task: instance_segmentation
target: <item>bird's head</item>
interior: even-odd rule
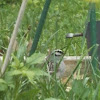
[[[49,57],[49,60],[52,61],[59,62],[63,56],[64,54],[62,50],[58,49],[56,50],[55,50],[52,52],[51,53]]]

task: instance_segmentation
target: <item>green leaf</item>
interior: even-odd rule
[[[30,65],[39,64],[43,63],[43,62],[45,59],[46,55],[41,53],[34,53],[32,56],[28,57],[26,61],[28,65],[29,64]]]
[[[48,98],[46,99],[43,100],[60,100],[62,99],[50,98]]]
[[[85,88],[85,89],[81,98],[83,99],[83,100],[89,96],[90,92],[89,88]]]
[[[39,93],[40,89],[34,88],[36,89],[32,89],[24,91],[18,94],[17,99],[15,100],[30,100]]]
[[[84,90],[84,87],[82,81],[83,80],[74,80],[72,87],[72,91],[76,94],[80,96],[80,94],[81,96]]]
[[[34,68],[33,71],[36,77],[37,76],[47,76],[49,75],[45,72],[37,68]]]
[[[91,100],[99,100],[98,97],[99,99],[98,95],[99,95],[100,95],[100,94],[97,93],[99,93],[100,87],[100,81],[99,81],[95,90],[93,94],[93,99]]]
[[[7,72],[7,75],[10,76],[14,76],[21,75],[23,73],[19,70],[15,70]]]
[[[2,79],[0,79],[0,91],[5,91],[6,90],[8,86],[7,87],[6,81],[5,81]]]
[[[99,85],[98,94],[98,100],[100,100],[100,87]]]
[[[22,72],[23,76],[26,76],[32,84],[34,77],[35,76],[33,71],[27,70],[23,70]]]
[[[12,55],[14,59],[14,63],[13,61],[11,66],[14,68],[18,68],[20,64],[20,62],[18,58],[13,54]]]
[[[38,76],[47,76],[48,74],[43,71],[39,69],[34,69],[32,70],[24,70],[23,69],[22,74],[28,78],[31,83],[33,83],[35,77]]]
[[[86,85],[90,78],[88,77],[86,77],[83,82],[83,85]]]
[[[14,89],[15,85],[14,86],[14,81],[13,76],[10,76],[10,71],[6,72],[5,73],[5,80],[7,84],[9,87]]]
[[[8,86],[6,85],[8,84],[4,84],[0,83],[0,91],[6,91]]]
[[[6,82],[2,79],[0,79],[0,83],[2,83],[6,84]]]
[[[24,44],[22,44],[19,48],[17,53],[17,57],[21,59],[23,58],[25,53],[26,53],[27,46],[25,42]]]

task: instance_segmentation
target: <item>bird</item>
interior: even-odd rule
[[[56,73],[56,78],[60,78],[64,77],[66,70],[66,66],[63,59],[64,54],[62,50],[58,49],[53,51],[47,56],[47,67],[48,71],[50,74],[51,76],[55,71]]]

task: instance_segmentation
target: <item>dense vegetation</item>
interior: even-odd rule
[[[86,77],[86,75],[83,79],[77,80],[78,79],[73,80],[72,85],[72,89],[68,91],[66,91],[65,85],[61,83],[61,81],[52,76],[52,77],[46,73],[46,64],[42,65],[40,69],[35,67],[41,66],[36,64],[41,64],[43,59],[45,58],[48,49],[52,50],[57,49],[63,49],[61,48],[67,49],[66,55],[80,55],[82,56],[87,55],[87,50],[86,45],[87,44],[83,45],[83,37],[79,38],[67,39],[65,38],[67,33],[71,33],[84,32],[87,16],[88,15],[89,3],[86,2],[81,0],[52,0],[47,17],[37,49],[35,54],[30,57],[26,57],[26,60],[24,60],[24,56],[27,56],[29,52],[27,49],[27,43],[28,45],[30,40],[33,40],[40,17],[43,7],[45,0],[29,0],[23,19],[19,30],[17,38],[18,46],[17,50],[12,54],[12,60],[9,64],[5,74],[1,80],[0,78],[0,100],[54,100],[99,100],[100,98],[100,75],[95,74],[97,73],[92,73],[90,77]],[[21,4],[21,0],[1,0],[0,3],[0,51],[3,50],[4,54],[3,56],[5,56],[6,49],[8,45],[9,41],[9,39],[11,36],[18,13]],[[97,15],[97,19],[100,19],[100,13],[99,11],[100,7],[96,7],[97,11],[96,13]],[[33,59],[36,58],[38,59]]]
[[[53,0],[55,1],[52,1],[48,14],[44,28],[42,34],[39,44],[38,48],[39,50],[40,51],[45,53],[47,49],[51,49],[60,48],[60,49],[67,45],[68,45],[69,38],[67,41],[65,37],[66,35],[66,33],[70,33],[70,32],[74,33],[79,32],[83,32],[84,30],[85,25],[85,21],[87,17],[88,8],[88,4],[85,2],[80,2],[82,1],[76,2],[78,1],[73,1],[73,4],[72,1],[60,1],[62,0],[57,1]],[[26,9],[22,24],[19,31],[19,35],[17,39],[21,40],[21,38],[25,32],[27,32],[29,26],[31,26],[31,29],[28,35],[30,36],[28,37],[33,39],[38,23],[41,13],[44,3],[45,0],[40,0],[42,1],[36,0],[33,1],[35,2],[29,2]],[[19,11],[20,3],[16,3],[18,4],[7,4],[2,6],[4,7],[1,7],[1,16],[0,16],[1,21],[0,25],[1,29],[1,32],[3,32],[2,40],[1,43],[2,45],[7,47],[8,43],[7,45],[8,42],[3,42],[4,38],[7,38],[7,36],[11,37],[10,36],[12,32],[14,24],[15,23],[18,12]],[[69,50],[71,49],[71,55],[73,55],[76,53],[72,51],[77,51],[75,52],[79,55],[81,52],[81,40],[80,38],[73,41],[71,42],[73,42]],[[40,50],[43,48],[45,48],[45,50]],[[79,45],[77,45],[77,42],[79,42]],[[73,50],[76,49],[77,47],[77,50]],[[5,33],[6,37],[4,35]],[[74,6],[74,10],[73,8]],[[78,40],[80,41],[77,41]]]

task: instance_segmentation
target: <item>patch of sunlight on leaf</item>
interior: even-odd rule
[[[45,60],[46,55],[41,53],[34,53],[34,54],[27,58],[26,62],[28,63],[26,64],[32,65],[36,64],[40,64],[44,62],[43,61]]]
[[[62,99],[50,98],[48,98],[46,99],[43,100],[60,100]]]
[[[83,85],[86,85],[90,78],[88,77],[86,77],[83,82]]]

